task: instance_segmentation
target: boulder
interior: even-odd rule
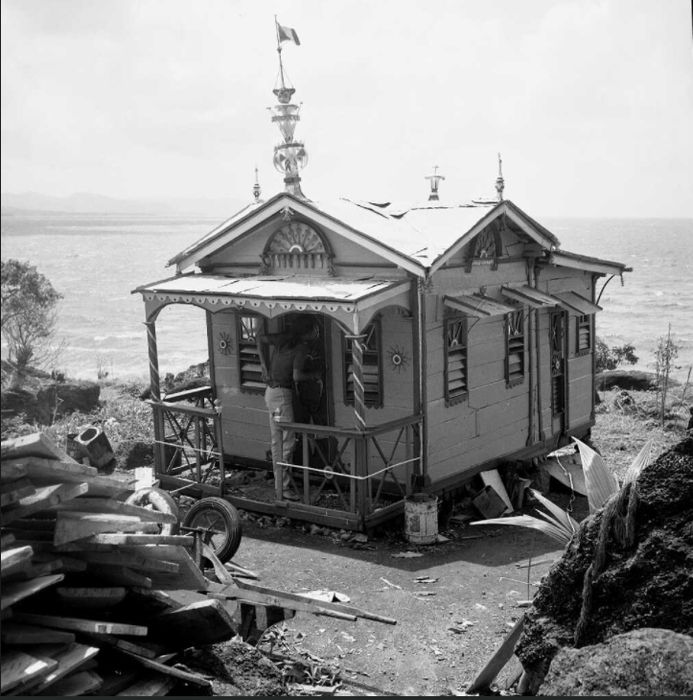
[[[606,642],[577,649],[563,648],[556,656],[551,663],[546,679],[538,691],[537,695],[558,697],[589,696],[656,696],[682,697],[693,695],[693,637],[659,628],[643,628],[614,636]]]
[[[637,499],[633,501],[634,528],[632,540],[623,537],[627,499],[619,511],[600,509],[584,520],[560,559],[544,578],[526,615],[524,628],[515,650],[526,671],[529,692],[536,692],[553,657],[562,649],[603,643],[616,635],[645,627],[661,628],[693,636],[693,578],[689,575],[693,562],[693,438],[687,438],[644,468],[636,482]],[[596,572],[585,587],[587,569],[592,573]],[[605,557],[594,557],[598,549]]]
[[[601,372],[596,375],[596,389],[603,391],[617,387],[621,389],[646,391],[656,389],[656,374],[642,371],[617,369]]]

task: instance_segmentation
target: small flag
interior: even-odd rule
[[[277,23],[278,36],[280,42],[287,41],[293,41],[296,45],[300,45],[300,41],[296,32],[293,28],[282,26]]]

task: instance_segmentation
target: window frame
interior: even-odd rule
[[[584,314],[576,316],[575,329],[576,333],[575,350],[575,355],[578,357],[591,354],[593,350],[593,314]],[[587,333],[587,343],[586,347],[581,347],[581,334],[585,329]]]
[[[526,316],[524,308],[520,308],[515,311],[510,312],[504,315],[505,339],[505,373],[506,387],[510,388],[524,383],[526,372]],[[511,355],[519,355],[520,359],[520,372],[514,371],[511,375],[510,359]],[[512,317],[519,315],[519,323],[512,324]],[[511,328],[520,326],[521,331],[513,333]],[[522,348],[519,353],[518,348]]]
[[[364,368],[366,364],[366,356],[375,357],[378,375],[377,388],[377,396],[373,399],[364,394],[364,403],[367,408],[382,408],[384,404],[383,371],[382,334],[382,325],[378,317],[365,326],[364,333],[368,333],[370,328],[374,329],[373,335],[377,348],[364,351]],[[354,394],[353,389],[349,389],[349,372],[348,368],[351,363],[351,341],[346,337],[347,333],[342,332],[342,361],[343,397],[345,405],[354,405]]]
[[[243,353],[249,351],[257,356],[257,361],[261,366],[260,353],[256,341],[256,335],[251,339],[243,339],[246,332],[243,322],[243,318],[252,319],[255,334],[259,331],[264,332],[266,321],[264,317],[258,314],[239,312],[236,315],[236,346],[238,377],[238,385],[239,389],[242,393],[253,394],[263,394],[267,385],[261,380],[262,386],[248,386],[244,381],[257,381],[255,380],[244,380],[244,373],[243,366],[247,359],[244,360]],[[255,326],[256,321],[258,325]]]
[[[465,401],[469,395],[469,344],[468,340],[469,328],[467,316],[461,315],[450,315],[444,319],[443,329],[444,361],[444,394],[446,406],[451,406]],[[464,386],[460,392],[452,394],[450,386],[450,366],[451,352],[463,354],[464,358],[463,362]],[[464,340],[463,345],[459,345],[452,350],[450,340],[450,328],[457,325],[461,328],[460,334]]]

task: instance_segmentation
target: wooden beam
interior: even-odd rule
[[[64,678],[52,684],[49,693],[43,693],[57,697],[73,697],[85,695],[93,695],[95,690],[102,686],[102,677],[91,671],[80,671]]]
[[[8,621],[3,624],[0,630],[0,638],[4,644],[19,645],[28,645],[60,643],[71,643],[75,641],[75,637],[74,633],[66,631],[58,630],[32,625],[21,624],[13,621]]]
[[[117,694],[119,696],[135,697],[144,696],[166,696],[176,683],[176,679],[164,674],[153,672]]]
[[[119,515],[138,516],[143,522],[151,522],[165,524],[173,524],[178,522],[178,518],[173,513],[169,513],[153,510],[143,507],[130,504],[110,498],[83,497],[72,504],[62,504],[55,506],[52,510],[62,511],[67,510],[78,510],[83,513],[87,512],[98,513],[116,513]]]
[[[130,624],[51,615],[24,613],[15,613],[14,617],[16,621],[45,626],[58,629],[63,629],[84,632],[91,632],[103,634],[120,634],[138,636],[146,636],[149,629],[145,626]]]
[[[116,513],[103,513],[83,512],[75,510],[58,511],[54,538],[53,543],[57,546],[77,540],[85,539],[100,533],[112,533],[145,532],[154,533],[158,532],[158,523],[144,522],[137,516],[129,515],[120,515]]]
[[[20,500],[16,506],[4,510],[2,514],[3,527],[19,519],[47,509],[62,502],[73,499],[88,492],[88,485],[82,481],[77,483],[55,484],[38,488],[35,493]]]
[[[21,600],[42,590],[64,579],[64,574],[57,574],[46,576],[18,582],[3,584],[0,599],[0,609],[3,610],[13,605]]]
[[[98,647],[76,643],[72,643],[64,651],[57,654],[52,658],[58,662],[58,666],[47,675],[43,679],[32,692],[33,695],[40,694],[54,683],[70,673],[96,655],[99,651]]]
[[[4,650],[0,662],[0,692],[4,694],[17,687],[39,680],[57,667],[58,662],[52,659],[45,659],[17,650]]]
[[[184,671],[175,667],[168,666],[155,660],[147,659],[121,649],[120,652],[145,667],[150,669],[199,686],[205,688],[211,688],[212,685],[210,681],[196,674]]]
[[[35,488],[32,482],[27,477],[23,477],[8,483],[3,482],[0,488],[0,507],[4,508],[17,502],[22,498],[30,495],[35,492]]]
[[[76,463],[76,461],[64,450],[57,445],[46,433],[41,432],[37,432],[32,434],[3,441],[0,445],[0,453],[3,461],[21,457],[33,456],[51,459],[55,459],[66,462]]]
[[[22,546],[2,551],[0,555],[0,574],[3,579],[12,574],[22,569],[30,566],[33,554],[33,549],[29,546]]]

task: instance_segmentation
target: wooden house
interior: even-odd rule
[[[476,474],[509,461],[529,459],[549,453],[573,436],[585,438],[594,422],[594,338],[598,278],[623,274],[625,265],[563,251],[552,233],[503,196],[503,178],[499,171],[496,199],[449,206],[438,200],[439,174],[432,174],[430,199],[421,206],[403,208],[387,203],[351,201],[314,202],[301,192],[299,171],[306,163],[305,145],[294,137],[300,106],[290,103],[295,90],[285,85],[278,31],[281,82],[271,120],[279,126],[283,141],[275,147],[274,164],[284,175],[286,190],[262,202],[256,181],[255,201],[173,258],[176,276],[137,288],[145,303],[156,439],[156,466],[163,485],[205,493],[219,493],[242,508],[364,530],[402,511],[405,498],[414,491],[437,493],[459,486]],[[299,434],[301,449],[292,462],[292,475],[303,500],[295,503],[263,497],[261,490],[235,489],[226,473],[229,466],[270,466],[268,417],[256,338],[259,329],[275,333],[295,316],[312,316],[321,332],[313,350],[324,368],[320,412],[309,421],[289,424]],[[211,386],[207,389],[162,397],[158,372],[156,317],[168,304],[193,304],[206,312]]]
[[[157,465],[164,482],[177,487],[186,473],[203,486],[223,491],[224,476],[207,479],[204,464],[270,466],[268,419],[255,335],[260,328],[274,333],[295,315],[311,315],[319,324],[324,366],[324,424],[294,424],[304,446],[292,472],[304,502],[288,503],[233,496],[229,499],[241,507],[357,529],[368,527],[401,511],[404,497],[416,490],[440,494],[501,463],[545,455],[575,437],[586,438],[594,421],[594,349],[599,277],[620,275],[627,269],[623,264],[563,251],[554,235],[509,200],[448,206],[436,200],[405,210],[388,204],[341,200],[321,204],[285,191],[265,201],[257,200],[172,259],[176,276],[137,288],[145,302],[157,438]],[[194,406],[180,398],[201,398],[200,392],[162,399],[158,379],[155,322],[160,309],[169,304],[192,304],[206,311],[211,381],[208,397],[217,403]],[[171,447],[180,448],[181,421],[198,427],[188,444],[207,456],[187,465]]]

